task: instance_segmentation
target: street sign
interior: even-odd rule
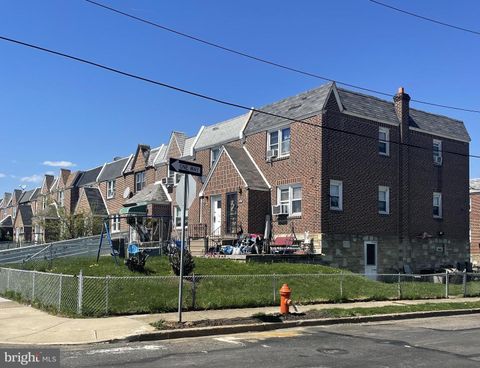
[[[181,160],[173,158],[170,158],[169,163],[169,167],[171,171],[173,171],[185,174],[189,174],[195,176],[202,176],[202,165],[195,163]]]
[[[188,177],[187,184],[187,194],[186,209],[190,208],[196,196],[196,182],[194,178],[189,175],[182,175],[182,176],[176,188],[176,195],[175,200],[178,206],[183,208],[184,200],[184,187],[186,178]]]

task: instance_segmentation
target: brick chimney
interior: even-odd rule
[[[395,109],[396,114],[400,122],[400,128],[401,140],[402,142],[407,141],[408,136],[409,122],[409,106],[410,96],[405,92],[403,87],[399,87],[397,94],[393,97]]]
[[[60,176],[64,184],[66,185],[68,178],[71,173],[71,170],[67,169],[60,168]]]

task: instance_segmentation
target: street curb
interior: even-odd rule
[[[416,312],[412,312],[396,314],[387,314],[367,316],[318,319],[300,320],[292,321],[254,324],[244,324],[238,325],[190,328],[153,332],[134,335],[124,338],[108,340],[107,343],[128,342],[135,342],[172,339],[198,337],[217,335],[242,333],[249,332],[258,332],[289,328],[315,326],[322,326],[338,324],[348,324],[400,320],[422,318],[476,314],[480,313],[480,308],[468,309],[438,311]]]

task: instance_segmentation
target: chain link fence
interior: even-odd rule
[[[424,275],[391,274],[387,275],[366,275],[346,273],[316,274],[222,275],[193,275],[184,278],[184,297],[183,306],[186,310],[251,307],[279,305],[279,290],[284,283],[288,284],[293,291],[292,298],[297,305],[308,304],[319,302],[333,302],[371,300],[446,298],[456,296],[480,296],[480,274],[459,272]],[[65,315],[96,316],[176,311],[178,303],[179,276],[98,277],[78,275],[68,275],[4,268],[0,268],[0,294],[15,299],[29,302],[38,307]]]

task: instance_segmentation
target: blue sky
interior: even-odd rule
[[[478,70],[480,51],[480,37],[442,27],[397,13],[363,0],[313,1],[205,1],[105,0],[104,3],[173,28],[256,55],[343,81],[393,93],[402,85],[412,98],[480,109],[480,74]],[[111,160],[114,156],[130,154],[139,142],[156,146],[167,141],[172,128],[194,135],[202,124],[211,124],[242,113],[238,110],[109,73],[105,71],[0,41],[0,193],[24,184],[31,188],[38,185],[38,179],[46,172],[58,172],[58,162],[73,163],[73,169],[87,169]],[[114,14],[79,0],[48,0],[42,1],[0,0],[0,34],[97,61],[120,69],[249,106],[260,106],[320,85],[322,81],[281,70],[213,49]],[[478,30],[479,1],[412,1],[384,0],[389,4],[445,21]],[[416,108],[448,115],[464,121],[472,138],[471,154],[479,154],[480,115],[413,104]],[[471,160],[471,177],[480,176],[480,160]]]

